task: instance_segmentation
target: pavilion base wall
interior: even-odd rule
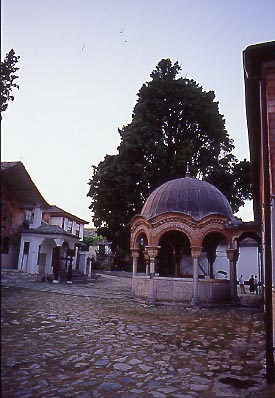
[[[191,303],[193,294],[193,279],[182,278],[156,277],[151,278],[147,276],[134,276],[132,287],[134,296],[150,302],[185,303]],[[230,286],[230,280],[206,279],[200,280],[199,281],[199,297],[201,303],[219,303],[230,302],[231,295]]]

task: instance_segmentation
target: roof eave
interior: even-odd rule
[[[1,175],[2,181],[6,181],[6,183],[9,187],[15,194],[19,202],[23,205],[29,205],[40,206],[46,209],[50,207],[50,206],[40,193],[24,166],[22,162],[4,162],[0,164],[2,165],[10,163],[9,167],[1,169]],[[24,190],[22,190],[22,186],[25,186]],[[19,195],[20,190],[21,188],[21,194]]]
[[[260,180],[261,143],[261,131],[260,108],[260,94],[259,85],[263,75],[263,64],[274,61],[275,57],[275,41],[248,46],[243,52],[244,83],[245,87],[245,98],[246,114],[248,133],[251,167],[253,201],[254,215],[255,221],[259,221],[261,218],[261,203]]]

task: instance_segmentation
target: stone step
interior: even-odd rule
[[[239,301],[241,306],[254,307],[261,307],[263,303],[263,300],[261,295],[251,294],[242,294],[244,295],[239,295]]]

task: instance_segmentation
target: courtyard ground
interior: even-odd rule
[[[139,398],[242,397],[271,397],[275,395],[275,389],[265,384],[265,338],[262,312],[256,308],[196,308],[185,306],[147,306],[131,297],[131,278],[103,276],[88,283],[68,285],[36,282],[34,278],[14,272],[2,272],[1,326],[2,330],[2,398],[53,397]]]

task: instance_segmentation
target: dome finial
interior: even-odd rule
[[[189,162],[187,162],[186,173],[185,177],[189,177],[190,178]]]

